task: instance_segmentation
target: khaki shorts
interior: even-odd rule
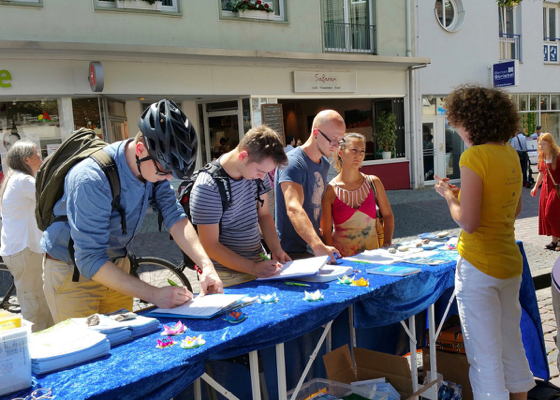
[[[124,308],[132,311],[133,301],[132,297],[121,293],[100,284],[81,275],[78,282],[73,282],[72,278],[74,270],[74,265],[65,262],[44,257],[43,261],[44,279],[44,290],[48,305],[55,323],[71,318],[86,317],[96,313],[104,314],[116,311]],[[126,257],[117,261],[116,265],[126,272],[130,273],[130,260]]]

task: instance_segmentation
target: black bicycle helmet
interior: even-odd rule
[[[139,121],[139,127],[143,135],[149,155],[160,164],[166,171],[171,171],[176,178],[185,179],[193,173],[195,165],[198,144],[197,133],[187,117],[174,101],[166,99],[162,99],[148,107],[142,114]]]

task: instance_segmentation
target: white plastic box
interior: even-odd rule
[[[362,396],[368,399],[371,399],[375,397],[375,390],[368,390],[368,389],[350,385],[326,379],[316,378],[309,381],[303,385],[297,395],[296,400],[304,400],[316,393],[322,389],[325,389],[327,393],[340,398],[347,396],[354,393]],[[288,394],[288,398],[290,398],[294,390],[291,390]],[[381,394],[381,398],[387,398],[386,394]]]
[[[8,394],[15,391],[24,389],[31,386],[31,362],[28,343],[31,332],[32,323],[22,319],[22,327],[4,331],[0,331],[0,395]]]

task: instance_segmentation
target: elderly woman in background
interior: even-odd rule
[[[365,139],[363,135],[356,133],[348,133],[341,142],[334,159],[334,167],[339,173],[328,185],[322,201],[322,212],[321,227],[325,243],[338,249],[343,257],[351,256],[364,251],[391,245],[394,227],[394,217],[383,185],[377,176],[362,174],[359,170],[365,157]],[[377,208],[385,223],[382,227],[378,223]],[[379,243],[378,236],[382,232],[384,237],[382,245]],[[384,231],[378,232],[378,228]]]
[[[538,168],[539,172],[535,186],[531,191],[531,196],[536,197],[539,186],[544,182],[541,190],[539,204],[539,221],[538,234],[552,237],[551,243],[543,247],[546,249],[560,251],[560,201],[558,189],[560,182],[560,169],[558,166],[558,157],[560,154],[560,148],[556,143],[553,137],[550,133],[543,133],[538,140]]]
[[[53,322],[43,291],[42,264],[43,252],[40,245],[42,234],[38,228],[35,218],[36,191],[35,186],[35,176],[42,163],[42,159],[35,144],[27,140],[21,140],[14,143],[8,152],[7,159],[9,170],[0,188],[1,214],[3,224],[1,232],[1,241],[0,254],[13,276],[17,292],[17,296],[21,309],[22,316],[34,324],[31,330],[38,331],[50,327]]]

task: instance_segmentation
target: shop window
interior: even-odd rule
[[[94,0],[94,5],[96,9],[114,9],[136,11],[154,11],[174,13],[179,12],[178,4],[179,0]]]
[[[5,159],[6,153],[14,142],[20,139],[27,139],[35,142],[40,149],[43,157],[45,157],[56,149],[61,142],[61,132],[58,115],[58,102],[55,98],[36,101],[24,101],[0,102],[0,135],[3,139],[0,142],[0,154],[2,158],[2,165],[6,167]]]
[[[434,10],[436,18],[442,28],[450,32],[456,32],[463,26],[465,12],[461,0],[436,0]]]
[[[100,114],[98,98],[81,98],[79,99],[72,99],[72,103],[74,126],[74,130],[77,130],[81,128],[86,128],[94,130],[101,138],[103,133],[100,118]]]
[[[285,21],[286,9],[285,0],[217,0],[220,2],[221,10],[221,16],[235,18],[250,20]],[[249,10],[242,10],[246,7],[238,8],[243,4],[249,7]]]

